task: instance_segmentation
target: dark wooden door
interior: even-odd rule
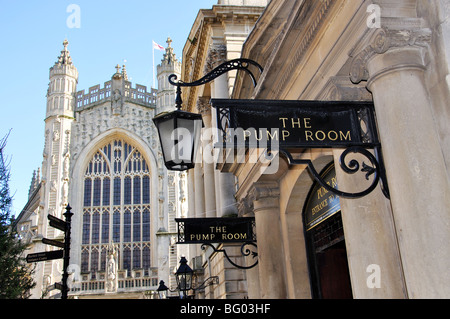
[[[352,299],[352,293],[348,267],[347,256],[345,246],[342,248],[340,247],[345,242],[342,242],[337,245],[338,247],[331,247],[324,251],[317,254],[317,259],[320,285],[322,297],[324,299]]]

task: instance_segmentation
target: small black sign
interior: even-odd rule
[[[178,226],[178,244],[212,243],[255,242],[256,240],[256,235],[254,231],[255,223],[254,218],[184,218],[180,219],[176,219]]]
[[[272,100],[241,100],[211,99],[211,105],[218,110],[218,127],[224,135],[226,148],[247,146],[251,142],[261,143],[262,140],[270,144],[275,143],[284,148],[294,147],[309,148],[337,148],[355,146],[371,147],[379,143],[376,129],[373,102],[321,101],[294,101]]]
[[[322,186],[316,182],[313,186],[310,192],[306,203],[305,210],[306,227],[308,231],[310,230],[325,220],[341,210],[340,201],[338,196],[328,191]],[[326,184],[334,188],[338,188],[334,164],[325,168],[321,175]]]
[[[55,241],[57,240],[52,240],[45,238],[43,238],[42,241],[42,243],[54,246],[61,248],[65,248],[64,247],[65,244],[63,242]]]
[[[58,229],[62,231],[66,231],[66,222],[49,214],[48,213],[49,224],[50,226]]]
[[[52,251],[36,253],[27,255],[26,258],[27,263],[39,262],[44,261],[50,260],[59,259],[63,258],[64,254],[64,250],[58,250],[56,251]]]

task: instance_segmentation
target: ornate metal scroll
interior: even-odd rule
[[[202,250],[206,250],[207,246],[208,246],[213,249],[214,252],[219,253],[223,253],[226,259],[235,267],[241,269],[250,269],[255,267],[258,263],[258,252],[254,251],[249,248],[244,248],[247,246],[253,246],[254,249],[257,249],[257,245],[253,242],[246,242],[241,245],[241,252],[242,256],[246,257],[251,255],[256,260],[252,265],[248,266],[242,266],[235,263],[231,260],[227,253],[225,249],[218,249],[213,245],[209,243],[205,243],[201,245]]]
[[[362,191],[354,193],[346,192],[335,188],[325,182],[315,168],[311,160],[307,159],[294,159],[288,151],[280,149],[279,151],[287,158],[290,164],[295,165],[307,165],[310,172],[318,183],[327,190],[343,198],[360,198],[369,194],[377,187],[378,183],[381,183],[381,188],[384,195],[388,198],[390,198],[385,175],[384,168],[379,160],[365,148],[358,146],[348,147],[341,155],[340,160],[340,166],[345,173],[350,174],[354,174],[360,171],[366,174],[365,177],[368,181],[373,174],[373,180],[369,187]],[[364,161],[361,163],[354,159],[347,161],[347,157],[352,153],[355,154],[357,153],[363,155],[369,161],[371,165],[366,164]],[[381,151],[380,147],[376,147],[376,152],[381,155]]]
[[[242,70],[246,72],[251,78],[255,87],[257,84],[256,79],[253,73],[249,69],[250,65],[256,66],[261,73],[263,72],[263,68],[256,62],[252,60],[240,58],[228,61],[220,65],[216,68],[200,79],[196,81],[189,83],[180,80],[176,81],[178,77],[174,74],[169,75],[169,83],[176,86],[186,87],[190,87],[203,85],[212,81],[218,77],[232,70]]]
[[[200,79],[196,81],[188,83],[178,79],[177,74],[171,74],[168,79],[171,85],[177,86],[176,107],[181,110],[182,104],[181,91],[181,87],[193,87],[203,85],[208,83],[212,81],[218,77],[230,71],[235,70],[242,70],[246,72],[251,78],[254,86],[256,87],[257,84],[255,75],[253,73],[250,69],[251,65],[256,66],[260,73],[262,73],[264,68],[255,61],[248,59],[241,58],[228,61],[220,65]]]

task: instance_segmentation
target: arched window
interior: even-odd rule
[[[118,139],[111,141],[97,150],[85,168],[83,196],[82,259],[82,272],[92,272],[91,278],[95,278],[94,272],[106,270],[106,265],[108,244],[118,244],[119,271],[128,270],[129,276],[131,269],[150,268],[150,240],[151,236],[150,217],[150,179],[151,173],[144,156],[136,147],[124,140]]]

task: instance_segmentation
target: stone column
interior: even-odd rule
[[[195,195],[195,218],[204,218],[205,216],[204,190],[203,173],[201,165],[197,164],[194,169],[194,173]]]
[[[260,293],[261,289],[260,290],[259,273],[259,264],[254,267],[246,270],[247,285],[248,299],[261,299]],[[247,198],[239,200],[238,210],[239,208],[239,216],[246,217],[254,217],[253,208],[253,202]],[[246,257],[245,256],[246,266],[253,265],[257,260],[251,255]]]
[[[286,289],[282,240],[280,216],[279,198],[280,194],[277,182],[269,182],[267,183],[255,183],[249,193],[250,198],[253,202],[257,236],[258,254],[260,297],[264,299],[281,299],[286,298]]]
[[[357,199],[340,198],[340,201],[350,275],[352,288],[353,298],[358,299],[373,299],[378,298],[399,299],[407,297],[401,262],[390,202],[382,193],[381,187],[377,187],[370,195]],[[331,78],[323,95],[318,98],[322,100],[347,100],[368,101],[372,100],[372,95],[367,91],[365,84],[357,85],[352,84],[347,76],[338,76]],[[364,173],[354,174],[346,174],[340,167],[340,157],[343,151],[342,149],[334,149],[333,154],[339,190],[350,192],[359,192],[367,188],[370,184],[366,179]],[[361,163],[367,160],[364,156],[353,154],[348,157],[347,161],[354,159]]]
[[[231,173],[223,173],[216,171],[216,178],[218,181],[220,192],[220,198],[216,199],[218,203],[217,208],[217,215],[218,217],[238,215],[235,197],[235,176]],[[227,50],[226,46],[222,44],[214,44],[209,50],[205,68],[205,73],[209,72],[222,63],[225,62]],[[211,98],[222,98],[229,99],[228,82],[228,74],[223,74],[214,80],[211,85]]]
[[[447,246],[450,241],[450,187],[445,163],[436,130],[424,77],[425,66],[424,59],[426,49],[431,37],[431,30],[388,30],[380,29],[374,34],[372,43],[356,58],[352,71],[358,65],[367,67],[357,75],[353,74],[353,82],[364,78],[368,79],[368,89],[373,93],[378,125],[389,185],[394,218],[408,295],[411,298],[450,298],[450,251]]]
[[[214,165],[211,152],[213,148],[210,143],[212,143],[211,138],[208,140],[204,139],[202,143],[203,155],[203,168],[204,178],[205,206],[205,216],[209,218],[212,217],[216,217],[216,199],[215,188]],[[205,127],[203,128],[203,132],[202,136],[206,138],[206,134],[210,134],[211,128],[211,108],[209,105],[209,98],[200,97],[197,103],[197,109],[202,115],[203,120]]]
[[[353,199],[340,198],[342,216],[353,297],[357,299],[401,299],[406,298],[406,290],[402,270],[401,262],[390,202],[382,193],[381,187],[377,187],[373,192],[363,198]],[[368,186],[364,173],[348,175],[339,167],[340,157],[342,150],[337,149],[333,151],[339,190],[359,193]],[[350,159],[357,159],[361,164],[365,159],[362,155],[360,159],[354,155]]]

